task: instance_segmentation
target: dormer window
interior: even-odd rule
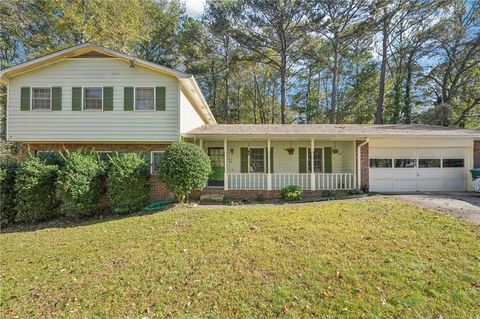
[[[154,87],[136,87],[135,90],[135,110],[144,111],[151,111],[155,110],[155,92]]]
[[[83,109],[86,110],[102,110],[103,108],[103,88],[101,87],[84,87],[83,90]]]
[[[32,110],[50,110],[51,108],[51,88],[49,87],[32,87]]]

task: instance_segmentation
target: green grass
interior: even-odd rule
[[[226,317],[409,318],[480,318],[480,231],[478,227],[441,214],[389,199],[370,199],[307,205],[263,206],[217,209],[177,209],[150,215],[137,216],[80,226],[1,234],[1,304],[0,317],[121,318],[138,318],[177,317],[187,318]]]

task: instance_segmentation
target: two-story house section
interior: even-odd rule
[[[215,120],[207,105],[193,76],[89,43],[85,43],[5,69],[1,71],[1,82],[8,86],[7,106],[7,140],[22,143],[23,150],[40,151],[52,151],[61,149],[92,148],[100,152],[121,151],[134,151],[157,152],[163,150],[167,144],[180,139],[182,133],[205,124],[216,124]]]

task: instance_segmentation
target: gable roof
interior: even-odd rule
[[[218,125],[204,125],[194,129],[184,135],[188,137],[219,137],[223,136],[238,137],[259,137],[263,136],[276,137],[285,137],[289,136],[304,137],[313,137],[317,136],[332,137],[355,137],[360,138],[375,137],[465,137],[480,138],[480,130],[475,130],[452,128],[447,127],[415,124],[406,125],[398,124],[385,124],[381,125],[359,124],[222,124]]]
[[[4,69],[0,71],[0,83],[4,84],[8,84],[8,79],[21,74],[59,62],[63,61],[68,58],[72,58],[84,55],[93,52],[103,55],[115,58],[167,75],[176,77],[180,84],[180,86],[187,97],[191,100],[194,107],[199,114],[207,123],[216,124],[216,121],[204,98],[198,85],[193,75],[185,73],[166,67],[119,52],[90,43],[84,43],[82,44],[59,51]]]

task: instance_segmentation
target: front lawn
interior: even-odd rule
[[[393,318],[480,318],[480,228],[441,214],[390,199],[369,199],[306,205],[264,206],[206,209],[177,209],[151,215],[137,216],[80,226],[1,234],[0,318],[62,317],[78,318],[239,317]]]

